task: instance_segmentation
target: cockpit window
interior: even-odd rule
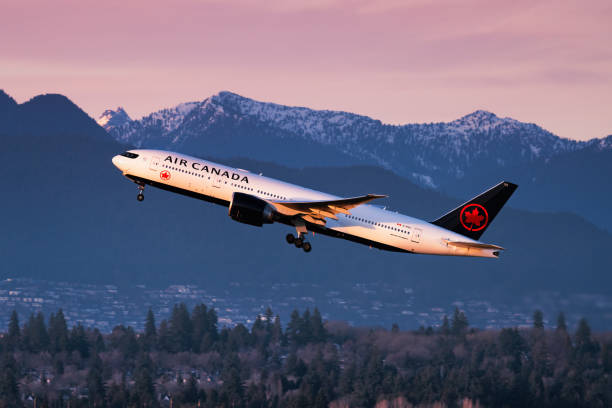
[[[133,153],[129,152],[125,152],[120,155],[122,156],[133,159],[138,157],[140,155]]]

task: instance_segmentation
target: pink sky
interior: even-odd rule
[[[395,124],[453,120],[474,110],[484,109],[523,121],[534,122],[563,137],[582,139],[612,135],[612,1],[578,1],[404,0],[176,0],[172,1],[4,0],[0,6],[0,87],[21,102],[41,93],[54,92],[65,94],[95,118],[106,108],[122,105],[133,118],[186,101],[200,100],[223,89],[262,101],[354,112]]]

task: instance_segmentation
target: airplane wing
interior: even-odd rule
[[[349,210],[353,208],[378,198],[383,198],[387,195],[368,194],[363,196],[333,200],[321,201],[271,201],[278,212],[287,216],[298,216],[309,222],[321,225],[325,225],[325,218],[338,219],[336,215],[337,213],[349,214]]]

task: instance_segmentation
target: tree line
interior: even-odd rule
[[[61,309],[45,318],[42,313],[34,314],[21,326],[16,312],[12,312],[7,331],[0,334],[0,407],[158,407],[360,407],[459,406],[466,403],[476,406],[513,407],[571,407],[584,406],[603,407],[612,405],[612,333],[592,333],[587,321],[582,318],[573,334],[568,330],[563,314],[559,315],[556,328],[546,328],[541,311],[534,312],[533,327],[478,330],[470,327],[466,315],[458,308],[450,318],[445,316],[439,326],[404,332],[395,324],[389,330],[352,327],[342,322],[324,322],[318,309],[293,312],[285,328],[270,309],[256,319],[250,328],[242,324],[220,328],[216,311],[201,303],[190,310],[182,303],[173,307],[170,317],[157,324],[152,310],[146,313],[144,331],[118,325],[109,334],[77,323],[70,328]]]

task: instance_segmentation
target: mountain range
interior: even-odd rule
[[[513,208],[514,197],[485,235],[484,240],[509,248],[499,260],[454,258],[399,254],[375,250],[348,242],[317,236],[313,238],[314,251],[310,254],[300,253],[283,242],[288,227],[277,225],[256,228],[236,223],[227,216],[227,209],[154,189],[147,189],[147,199],[141,203],[136,202],[136,187],[111,165],[110,158],[135,143],[111,136],[75,104],[62,95],[40,95],[20,105],[0,91],[0,160],[8,171],[3,183],[2,226],[5,233],[0,235],[0,278],[18,277],[124,285],[143,284],[157,287],[174,283],[193,283],[207,287],[230,282],[306,282],[318,287],[332,287],[337,283],[382,281],[414,290],[420,300],[431,305],[447,304],[465,294],[476,294],[476,299],[508,299],[516,304],[522,296],[548,291],[558,293],[598,293],[610,296],[612,259],[607,252],[612,245],[612,235],[577,215],[569,213],[545,213]],[[252,157],[227,159],[220,154],[217,158],[235,166],[340,195],[350,196],[372,191],[389,193],[390,197],[380,204],[398,211],[426,219],[433,219],[468,198],[471,192],[464,192],[456,198],[418,184],[385,168],[357,163],[312,166],[300,168]],[[599,328],[610,324],[604,315],[587,316]],[[210,157],[219,153],[210,148],[204,151]]]
[[[205,157],[248,157],[292,167],[368,165],[384,168],[417,184],[456,197],[475,194],[503,179],[511,180],[522,186],[512,203],[521,208],[540,211],[570,211],[612,231],[612,216],[608,213],[612,205],[612,192],[605,188],[612,173],[612,136],[582,141],[561,138],[532,123],[523,123],[511,118],[501,118],[492,113],[480,110],[448,123],[389,125],[367,117],[344,112],[293,107],[255,101],[230,92],[221,92],[199,102],[190,102],[156,112],[133,121],[122,108],[105,111],[98,121],[118,142],[133,146],[168,149]]]

